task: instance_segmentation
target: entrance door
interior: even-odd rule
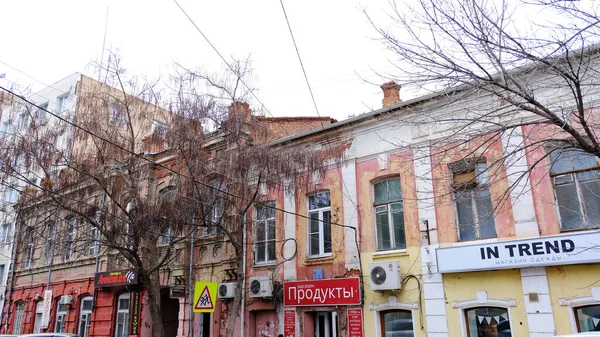
[[[315,337],[337,337],[337,331],[338,327],[337,322],[337,312],[317,312],[314,314],[315,332]]]
[[[161,289],[161,308],[162,322],[164,330],[164,337],[176,337],[179,324],[179,300],[175,299],[171,299],[169,295],[169,290],[169,288]]]

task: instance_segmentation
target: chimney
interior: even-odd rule
[[[239,101],[235,101],[231,103],[231,104],[228,108],[228,120],[232,120],[236,116],[241,119],[245,121],[249,121],[251,116],[251,111],[248,103]]]
[[[394,81],[390,81],[381,85],[380,88],[382,89],[384,96],[382,102],[384,108],[397,103],[401,102],[400,96],[399,94],[401,86]]]

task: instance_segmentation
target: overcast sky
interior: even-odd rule
[[[172,0],[88,1],[75,0],[71,1],[18,1],[0,0],[2,43],[0,47],[0,73],[6,73],[4,84],[15,82],[21,85],[32,85],[37,89],[55,82],[75,72],[96,76],[89,63],[100,58],[104,34],[107,6],[109,7],[106,47],[120,50],[126,67],[133,73],[153,77],[161,74],[164,78],[175,61],[190,67],[200,67],[208,71],[218,71],[225,66]],[[384,72],[393,70],[389,60],[393,56],[375,39],[376,33],[360,9],[365,7],[385,24],[383,12],[388,9],[388,0],[283,0],[321,115],[340,119],[381,107],[382,94],[378,86],[363,82],[361,76],[375,83],[383,83],[384,79],[376,75],[373,69]],[[214,1],[178,0],[181,5],[221,53],[225,56],[243,57],[251,54],[258,97],[274,116],[317,116],[309,94],[279,0],[226,0]]]

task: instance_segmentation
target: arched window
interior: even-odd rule
[[[25,304],[24,302],[18,302],[16,305],[15,315],[14,320],[14,324],[12,333],[16,335],[17,335],[21,334],[22,330],[24,314]]]
[[[413,337],[414,333],[412,315],[411,311],[405,310],[389,310],[380,312],[381,336],[402,336]]]
[[[63,333],[65,329],[65,324],[66,318],[68,311],[67,302],[63,300],[64,296],[62,297],[61,297],[57,304],[56,317],[55,327],[54,332],[56,332]]]
[[[600,331],[600,305],[591,305],[575,308],[575,313],[576,321],[578,332],[583,332]]]
[[[131,296],[130,293],[124,293],[118,296],[117,303],[117,311],[115,325],[115,337],[129,337],[129,324],[130,304],[130,300]]]
[[[44,305],[44,300],[39,300],[36,304],[34,327],[33,333],[40,333],[41,329]]]
[[[374,184],[374,208],[376,220],[376,224],[377,246],[378,250],[399,249],[406,249],[406,240],[401,186],[399,178],[382,180]]]
[[[91,319],[93,304],[93,296],[86,296],[81,299],[79,318],[78,337],[89,337],[89,329],[91,325]]]
[[[464,310],[467,332],[467,337],[488,337],[495,336],[512,337],[512,335],[508,311],[506,308],[492,307],[477,307]]]

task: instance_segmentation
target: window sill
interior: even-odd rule
[[[331,255],[308,257],[305,258],[305,264],[308,265],[314,265],[330,263],[333,261],[334,256],[331,253]]]
[[[451,245],[454,246],[465,246],[482,244],[493,243],[499,242],[498,238],[493,238],[489,239],[475,240],[467,241],[463,241],[455,242]]]
[[[267,261],[269,262],[254,263],[252,267],[256,269],[257,268],[263,268],[272,267],[277,265],[277,261]]]
[[[407,251],[407,249],[396,249],[394,250],[389,250],[372,252],[372,257],[375,258],[380,258],[394,256],[407,256],[409,255]]]

